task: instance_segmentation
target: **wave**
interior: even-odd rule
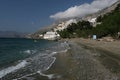
[[[56,61],[56,57],[53,56],[59,53],[67,52],[68,50],[69,48],[70,50],[69,44],[67,42],[63,42],[63,43],[58,44],[54,46],[49,46],[51,47],[45,50],[39,51],[40,50],[35,51],[37,50],[31,50],[29,49],[22,52],[29,54],[33,54],[37,52],[38,54],[34,56],[32,56],[28,58],[27,59],[22,61],[22,62],[15,66],[10,67],[0,71],[0,78],[1,78],[6,75],[12,72],[14,73],[11,74],[13,75],[17,73],[16,72],[14,72],[13,71],[18,70],[18,72],[17,74],[18,74],[20,75],[13,77],[16,78],[12,80],[16,80],[26,78],[29,76],[39,73],[41,76],[49,77],[47,78],[52,79],[54,76],[54,74],[50,74],[48,75],[41,73],[45,71],[46,71],[51,68],[51,67],[54,63]],[[20,72],[23,72],[21,73],[19,73],[19,72],[18,68],[19,70],[20,68]],[[27,71],[29,72],[26,72]]]
[[[26,60],[23,60],[23,61],[16,65],[17,66],[12,66],[4,69],[0,71],[0,78],[1,78],[10,73],[21,68],[25,67],[27,64]]]
[[[22,79],[29,76],[33,75],[38,73],[39,74],[42,76],[49,77],[47,78],[52,79],[54,75],[55,74],[51,74],[47,75],[41,72],[44,70],[40,70],[38,71],[37,71],[33,73],[25,75],[19,78],[13,79],[14,80]],[[49,67],[48,65],[47,68],[43,71],[47,71],[54,63],[56,59],[55,57],[51,57],[53,58],[53,60],[50,65],[49,63]]]
[[[47,78],[52,79],[54,75],[55,74],[50,74],[48,75],[44,74],[40,71],[37,71],[37,73],[38,73],[42,76],[49,77]],[[57,58],[53,57],[54,60],[53,61],[46,69],[47,70],[51,69],[50,68],[54,63],[56,59]],[[53,52],[53,55],[57,53],[55,52]]]
[[[20,53],[23,53],[31,55],[36,53],[37,51],[38,50],[34,50],[26,49],[28,50],[20,51]]]
[[[25,52],[23,53],[31,54],[31,50],[26,50],[22,52]]]
[[[56,59],[56,57],[52,57],[53,59],[52,63],[45,69],[47,70],[52,66]]]
[[[40,71],[36,72],[39,73],[41,76],[48,77],[48,79],[50,79],[54,78],[54,74],[50,74],[48,75],[44,74]]]

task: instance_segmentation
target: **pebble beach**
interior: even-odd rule
[[[71,48],[65,53],[61,53],[56,55],[56,61],[53,65],[45,74],[53,74],[52,78],[50,79],[44,79],[47,80],[119,80],[120,78],[120,41],[108,42],[102,41],[98,41],[89,39],[75,38],[77,39],[72,39],[64,40],[68,42]]]

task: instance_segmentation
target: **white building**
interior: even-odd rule
[[[43,37],[43,35],[41,34],[39,34],[39,37]]]
[[[56,28],[54,28],[54,30],[55,32],[64,30],[65,28],[65,23],[63,22],[59,24],[58,24]]]
[[[46,32],[46,34],[44,34],[43,39],[54,40],[58,39],[60,36],[57,32],[49,31],[51,32]]]
[[[67,28],[70,24],[74,23],[78,23],[77,22],[75,19],[71,19],[65,22],[63,22],[59,24],[58,25],[55,29],[54,27],[54,31],[61,31]]]
[[[98,18],[91,18],[93,19],[88,19],[89,22],[95,24],[96,23],[96,19]]]
[[[97,20],[96,22],[97,18],[92,18],[87,20],[93,25],[91,26],[96,27],[96,25],[101,24],[101,22],[97,22]]]

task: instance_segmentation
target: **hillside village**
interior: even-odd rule
[[[114,11],[116,9],[116,7],[119,7],[117,6],[120,3],[120,1],[117,2],[111,6],[105,9],[98,12],[85,17],[83,17],[78,20],[76,18],[70,19],[69,20],[62,21],[53,27],[54,27],[48,30],[41,33],[37,33],[37,34],[35,34],[31,37],[31,35],[29,36],[29,38],[36,38],[37,39],[57,40],[61,38],[68,38],[61,35],[61,32],[62,34],[65,33],[64,35],[66,35],[67,34],[66,31],[69,27],[73,27],[74,25],[81,24],[83,23],[84,25],[82,26],[84,28],[85,26],[89,26],[92,27],[94,30],[96,26],[99,26],[102,23],[102,21],[98,21],[98,19],[102,19],[103,18],[104,19],[104,16],[106,18],[112,15],[111,14],[117,13],[116,11]],[[94,31],[92,29],[88,29],[88,31],[85,30],[83,29],[83,31],[85,31],[85,32],[82,32],[80,33],[81,30],[80,29],[78,33],[76,33],[75,29],[74,31],[71,30],[71,31],[68,31],[69,33],[68,34],[70,34],[70,37],[72,35],[72,37],[75,37],[75,36],[73,36],[74,34],[78,34],[79,33],[79,34],[82,34],[83,33],[84,36],[85,32],[88,32],[88,31],[93,31],[92,34],[94,34],[95,30]],[[98,33],[96,33],[98,36],[100,38],[102,35],[103,37],[107,35],[109,35],[104,32],[103,32],[103,34],[101,34],[101,32],[99,30]],[[91,37],[92,35],[87,35],[87,37]],[[80,37],[81,35],[76,35]],[[96,31],[98,27],[96,28]],[[119,30],[118,30],[118,33],[119,33]],[[78,30],[77,28],[76,30]],[[72,34],[71,32],[73,32]],[[106,17],[106,16],[108,16]],[[103,21],[104,22],[104,20]],[[104,23],[102,25],[104,24]],[[118,11],[119,11],[119,10]],[[73,28],[74,29],[74,28]],[[91,33],[90,33],[91,34]]]
[[[69,27],[69,25],[71,25],[73,23],[77,23],[77,20],[75,19],[70,19],[70,20],[63,22],[60,23],[54,28],[53,29],[41,34],[38,34],[38,38],[41,39],[53,40],[60,39],[60,34],[57,32],[62,31]],[[88,21],[92,24],[90,25],[93,25],[94,27],[98,24],[100,23],[96,23],[96,19],[98,18],[90,18],[86,21]]]
[[[54,28],[52,29],[54,30],[49,31],[44,34],[41,34],[44,36],[40,36],[44,39],[53,40],[55,40],[60,38],[60,36],[58,32],[59,31],[61,31],[67,28],[70,24],[78,22],[74,19],[71,19],[65,22],[62,22],[59,24]]]

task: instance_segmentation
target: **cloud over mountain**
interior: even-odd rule
[[[87,3],[77,6],[71,7],[64,11],[60,12],[57,13],[50,16],[50,18],[57,19],[71,18],[76,17],[82,17],[88,14],[91,14],[96,12],[109,6],[118,1],[119,0],[94,0],[93,2],[89,4]]]

